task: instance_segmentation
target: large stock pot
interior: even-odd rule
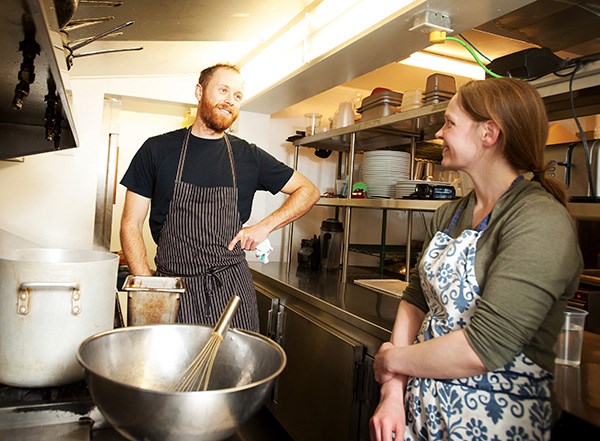
[[[0,255],[0,384],[21,387],[45,387],[66,384],[83,379],[83,370],[76,359],[77,350],[82,341],[94,334],[111,329],[114,325],[115,297],[119,256],[108,252],[51,248],[12,249]]]

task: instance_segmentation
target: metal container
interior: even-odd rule
[[[282,348],[270,339],[250,331],[231,330],[226,334],[215,359],[208,390],[196,392],[166,392],[168,388],[193,360],[211,336],[212,327],[204,325],[176,324],[163,324],[116,329],[93,336],[81,344],[77,357],[86,372],[85,376],[92,398],[105,418],[120,434],[132,440],[177,441],[211,441],[222,440],[234,434],[236,428],[256,413],[268,398],[273,384],[285,367],[286,357]]]
[[[361,107],[357,109],[357,112],[361,114],[361,121],[366,121],[377,118],[388,116],[397,112],[398,108],[401,104],[403,95],[402,93],[389,90],[381,90],[362,100]]]
[[[456,81],[454,77],[449,75],[438,73],[433,74],[429,75],[426,81],[426,86],[424,95],[432,93],[447,93],[453,95],[456,93]]]
[[[123,285],[122,289],[128,293],[127,320],[127,326],[137,326],[153,324],[170,323],[175,323],[180,306],[180,295],[186,292],[182,278],[178,277],[136,276],[129,275],[126,279]]]
[[[339,269],[341,263],[341,259],[343,239],[343,226],[341,222],[333,218],[329,218],[322,221],[320,232],[320,254],[321,266],[323,270]]]
[[[115,254],[99,251],[33,248],[7,251],[0,258],[0,383],[18,387],[46,387],[66,384],[83,379],[83,370],[76,360],[77,349],[82,341],[93,334],[112,329],[114,324],[116,283],[119,257]]]

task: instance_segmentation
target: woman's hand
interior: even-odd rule
[[[389,365],[388,360],[390,353],[395,347],[394,345],[388,342],[383,343],[375,357],[374,370],[375,375],[375,379],[379,384],[383,384],[395,377],[396,373],[391,371],[386,367]]]
[[[371,441],[403,441],[406,422],[405,420],[404,399],[404,383],[401,377],[396,377],[382,385],[382,397],[376,410],[370,421],[370,435]]]

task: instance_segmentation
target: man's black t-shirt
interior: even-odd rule
[[[149,222],[154,241],[158,243],[161,228],[166,218],[173,192],[178,163],[182,146],[187,129],[181,129],[147,139],[135,155],[120,183],[133,192],[151,199],[150,218]],[[255,192],[261,190],[275,194],[281,190],[292,176],[294,170],[255,145],[232,135],[228,135],[232,147],[238,190],[238,208],[242,224],[249,219]],[[210,139],[198,138],[190,134],[182,179],[185,182],[204,187],[234,186],[228,153],[224,139]]]

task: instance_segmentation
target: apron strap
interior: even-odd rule
[[[185,159],[189,138],[191,132],[192,126],[190,126],[186,133],[183,144],[182,143],[182,148],[179,159],[175,182],[181,182],[181,181]]]
[[[224,137],[229,157],[233,181],[233,187],[237,189],[237,182],[235,168],[233,154],[231,144],[228,136],[225,132]]]

